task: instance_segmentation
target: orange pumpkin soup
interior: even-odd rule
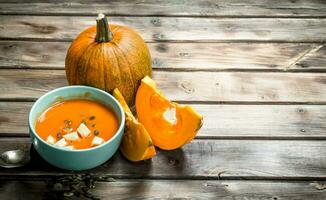
[[[80,99],[75,99],[73,100],[69,100],[56,103],[41,114],[36,123],[36,132],[45,141],[55,146],[67,149],[87,149],[100,144],[110,139],[116,132],[118,128],[118,120],[114,113],[107,107],[95,101]]]

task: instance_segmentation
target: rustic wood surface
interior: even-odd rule
[[[205,117],[205,121],[196,138],[224,139],[227,138],[240,138],[289,139],[326,139],[325,125],[326,117],[326,105],[239,105],[191,104],[195,109]],[[0,118],[2,123],[0,123],[0,136],[5,136],[9,137],[18,136],[28,136],[28,127],[27,122],[28,114],[33,102],[8,102],[2,101],[0,104]]]
[[[130,162],[123,158],[119,152],[107,162],[100,166],[94,169],[81,172],[117,178],[168,178],[201,179],[278,179],[311,180],[324,180],[326,177],[326,158],[324,154],[326,150],[326,140],[308,140],[304,141],[298,140],[223,140],[209,140],[197,139],[180,149],[169,151],[164,151],[158,150],[157,155],[150,160],[136,163]],[[32,155],[32,162],[24,168],[8,169],[4,169],[0,171],[0,176],[45,177],[59,175],[68,175],[74,172],[58,169],[49,165],[33,152]],[[0,141],[0,150],[4,151],[14,148],[12,147],[29,149],[30,143],[30,138],[7,138],[3,137]]]
[[[151,0],[137,0],[133,1],[123,0],[111,0],[109,5],[106,0],[93,0],[91,5],[88,0],[76,0],[68,2],[61,0],[55,0],[55,7],[52,0],[34,0],[30,1],[22,0],[1,0],[1,4],[0,14],[18,14],[41,15],[78,15],[76,16],[87,15],[93,16],[101,12],[110,15],[139,16],[185,16],[226,17],[249,17],[253,16],[264,17],[322,17],[326,16],[326,9],[323,0],[298,1],[296,0],[272,0],[274,1],[264,0],[259,1],[253,0],[234,0],[230,1],[220,0],[190,0],[186,1],[164,0],[157,0],[154,5]]]
[[[324,45],[316,43],[148,43],[153,60],[153,68],[165,70],[180,70],[195,71],[199,70],[212,71],[242,70],[287,71],[322,71],[326,70],[326,60],[323,56],[326,48]],[[16,68],[51,69],[63,69],[66,52],[70,44],[69,42],[37,42],[15,41],[0,41],[0,67],[9,69]]]
[[[114,182],[110,182],[100,183],[96,185],[96,193],[100,198],[107,199],[115,199],[119,200],[130,199],[200,199],[204,200],[211,199],[220,199],[224,200],[235,199],[270,199],[274,200],[283,199],[297,200],[316,199],[326,199],[326,193],[319,189],[326,182],[316,181],[301,181],[297,182],[291,181],[250,181],[232,180],[214,181],[208,180],[204,181],[200,180],[137,180],[118,180]],[[6,182],[0,181],[0,197],[5,200],[10,199],[43,199],[49,197],[49,190],[46,181],[10,181]],[[56,190],[51,191],[55,193]],[[78,198],[73,198],[77,200]]]
[[[230,0],[189,0],[161,0],[153,2],[148,0],[118,1],[95,0],[90,3],[86,0],[75,0],[67,2],[62,0],[0,0],[0,153],[6,150],[20,148],[31,152],[32,161],[24,168],[8,169],[0,168],[0,199],[53,199],[59,192],[48,187],[49,180],[79,174],[92,174],[97,177],[115,178],[97,184],[94,193],[103,199],[270,199],[326,199],[326,193],[326,56],[326,2],[322,0]],[[47,91],[67,84],[64,69],[64,59],[69,44],[84,28],[95,24],[95,18],[99,11],[109,15],[109,22],[129,26],[137,30],[148,44],[153,58],[154,78],[161,90],[174,101],[190,104],[204,116],[204,124],[194,141],[180,149],[173,151],[158,150],[157,156],[150,160],[137,163],[127,162],[119,152],[108,162],[94,169],[81,172],[64,171],[49,165],[31,148],[27,124],[28,113],[34,101]],[[66,199],[79,199],[71,197]]]
[[[326,18],[301,18],[297,19],[287,18],[239,18],[235,20],[234,18],[216,18],[180,17],[176,18],[172,17],[123,17],[113,16],[108,19],[109,23],[113,23],[133,27],[147,42],[162,41],[168,42],[171,41],[179,42],[188,41],[216,42],[217,41],[266,41],[289,42],[326,42]],[[91,25],[95,25],[94,17],[82,16],[45,16],[3,15],[0,19],[0,39],[23,40],[60,41],[71,41],[84,29]]]
[[[159,88],[170,98],[175,101],[210,102],[263,102],[287,103],[285,102],[308,103],[326,103],[326,73],[285,73],[277,72],[273,73],[257,72],[194,72],[154,71],[153,76],[157,83]],[[7,100],[33,100],[39,97],[46,92],[55,88],[67,85],[67,83],[64,70],[46,70],[12,69],[4,69],[0,71],[0,99]]]

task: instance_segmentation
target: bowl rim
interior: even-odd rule
[[[70,152],[80,152],[95,151],[95,150],[103,147],[111,142],[121,134],[123,134],[123,129],[125,125],[125,114],[121,105],[111,94],[103,90],[94,87],[81,85],[73,85],[71,86],[66,86],[57,88],[50,91],[44,94],[35,101],[31,109],[30,109],[28,121],[30,130],[35,137],[47,146],[58,150]],[[32,117],[31,115],[34,111],[39,103],[46,97],[52,94],[62,90],[72,89],[75,88],[80,88],[95,92],[101,93],[112,99],[114,103],[118,105],[119,111],[121,115],[121,121],[119,125],[119,127],[115,133],[110,139],[99,145],[94,147],[83,149],[73,150],[61,148],[53,145],[49,144],[40,137],[37,133],[33,124],[32,123]],[[35,144],[32,141],[33,145]],[[53,105],[52,103],[51,106]]]

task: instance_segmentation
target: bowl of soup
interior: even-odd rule
[[[33,146],[43,159],[56,167],[69,170],[84,170],[93,168],[102,164],[112,157],[117,150],[120,144],[124,129],[125,116],[122,107],[115,98],[106,92],[92,87],[84,86],[67,86],[50,91],[38,99],[33,105],[29,114],[29,130]]]

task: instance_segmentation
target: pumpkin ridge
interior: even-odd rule
[[[83,66],[85,65],[81,63],[86,61],[83,59],[79,59],[75,68],[76,72],[75,70],[75,75],[82,78],[83,79],[87,78],[85,74],[86,74],[86,71]],[[91,50],[90,50],[94,45],[94,43],[91,43],[91,44],[87,46],[87,48],[83,52],[80,57],[83,58],[85,58],[84,54],[87,52],[87,53],[91,52],[91,54],[95,53]],[[76,79],[75,84],[79,84],[81,83],[77,80]],[[80,70],[83,69],[82,71]],[[88,63],[88,60],[87,61]]]
[[[82,49],[83,50],[81,54],[78,53],[77,55],[79,60],[78,61],[73,69],[74,70],[67,70],[66,68],[66,75],[71,78],[70,79],[68,78],[69,85],[70,84],[76,84],[77,80],[75,75],[77,72],[78,67],[80,58],[81,58],[89,47],[90,46],[94,43],[90,42],[87,46]],[[76,46],[71,45],[68,50],[67,55],[65,62],[69,62],[71,58],[67,59],[69,54],[70,50],[72,47],[77,48]],[[82,32],[85,33],[91,29],[93,28],[91,27]],[[80,39],[79,35],[75,40],[80,40]],[[80,48],[77,49],[80,51]],[[69,73],[69,75],[67,74],[68,73]],[[66,65],[65,67],[67,67]]]
[[[136,92],[137,90],[137,85],[135,83],[133,74],[130,67],[128,67],[129,73],[131,77],[131,81],[133,84],[133,91]],[[128,66],[131,66],[130,62],[128,61],[127,57],[121,48],[116,44],[117,49],[118,49],[125,59],[128,64]]]
[[[105,90],[107,90],[106,81],[105,82],[106,76],[105,72],[104,74],[105,68],[105,64],[104,57],[102,57],[102,70],[103,74],[102,72],[104,85]],[[102,45],[102,54],[105,50],[105,48],[104,50],[105,46],[106,45]]]
[[[120,77],[120,75],[123,74],[119,65],[119,60],[117,56],[116,51],[113,47],[111,50],[112,50],[114,57],[116,61],[116,63],[118,63],[116,67],[117,68],[119,72],[119,77]],[[112,44],[116,46],[117,48],[117,44],[113,41],[112,40]],[[119,82],[122,82],[121,78],[119,78],[119,80]]]

